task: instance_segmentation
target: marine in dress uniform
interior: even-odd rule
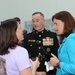
[[[49,61],[51,56],[51,52],[52,53],[56,55],[57,55],[57,52],[59,45],[56,33],[52,32],[51,32],[48,30],[45,29],[40,32],[38,32],[35,30],[32,32],[28,34],[27,35],[24,40],[24,47],[28,50],[29,56],[30,58],[39,56],[40,54],[40,65],[38,69],[36,70],[39,71],[45,71],[46,73],[46,70],[45,61]],[[55,69],[53,70],[51,70],[50,73],[51,75],[55,75]]]

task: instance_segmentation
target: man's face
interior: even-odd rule
[[[37,31],[42,31],[44,28],[44,23],[45,21],[43,17],[39,14],[36,14],[32,16],[33,28]]]

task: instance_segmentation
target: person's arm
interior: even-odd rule
[[[31,66],[31,62],[30,62],[27,50],[22,47],[18,46],[17,45],[16,50],[14,50],[13,56],[15,63],[16,64],[19,71],[20,75],[32,75]],[[18,57],[17,58],[17,56],[18,56]]]
[[[53,54],[51,53],[52,58],[51,56],[50,61],[51,62],[47,62],[50,64],[55,67],[59,67],[60,66],[60,62],[58,58]]]
[[[20,75],[33,75],[32,72],[31,68],[30,67],[23,70],[20,71]],[[34,73],[34,75],[35,75],[35,74]]]
[[[30,58],[31,64],[32,62],[32,67],[30,69],[30,67],[20,71],[20,75],[36,75],[36,70],[39,66],[39,62],[37,57],[35,61],[32,61]]]
[[[75,61],[74,62],[75,58],[74,57],[75,56],[75,47],[74,46],[75,46],[75,34],[74,34],[68,37],[68,38],[66,39],[65,43],[63,44],[63,47],[61,48],[62,53],[60,53],[61,55],[60,55],[61,57],[58,58],[63,59],[61,61],[58,60],[56,56],[54,56],[53,54],[52,55],[53,57],[50,58],[50,64],[57,67],[60,68],[61,74],[65,74],[66,75],[66,74],[75,74]],[[63,55],[64,54],[64,56]],[[63,56],[63,57],[62,56]],[[65,57],[66,57],[66,58]],[[57,64],[57,65],[56,65]]]
[[[68,59],[67,59],[66,58],[64,62],[60,62],[60,65],[62,74],[75,74],[75,60],[74,62],[75,58],[74,59],[75,55],[75,34],[71,34],[71,36],[70,34],[68,38],[67,38],[66,42],[65,46],[66,44],[66,48],[65,48],[67,52],[67,54],[65,54],[65,58],[67,56]],[[69,62],[67,63],[66,64],[66,60]],[[64,53],[63,52],[63,54],[64,54]]]
[[[35,67],[33,68],[32,69],[32,75],[36,75],[36,67]]]
[[[30,60],[32,64],[32,69],[31,67],[32,71],[32,75],[36,75],[36,70],[39,66],[40,62],[39,63],[38,56],[35,61],[32,61],[30,58]]]

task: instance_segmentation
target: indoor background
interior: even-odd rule
[[[37,11],[41,11],[44,15],[46,20],[47,19],[51,19],[52,15],[53,15],[58,12],[64,10],[69,11],[75,18],[75,0],[0,0],[0,21],[4,21],[3,20],[15,17],[19,17],[21,20],[21,24],[24,29],[26,27],[24,26],[26,21],[31,21],[32,12],[33,13]]]

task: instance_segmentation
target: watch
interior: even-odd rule
[[[59,61],[56,65],[56,68],[60,68],[60,63]]]

